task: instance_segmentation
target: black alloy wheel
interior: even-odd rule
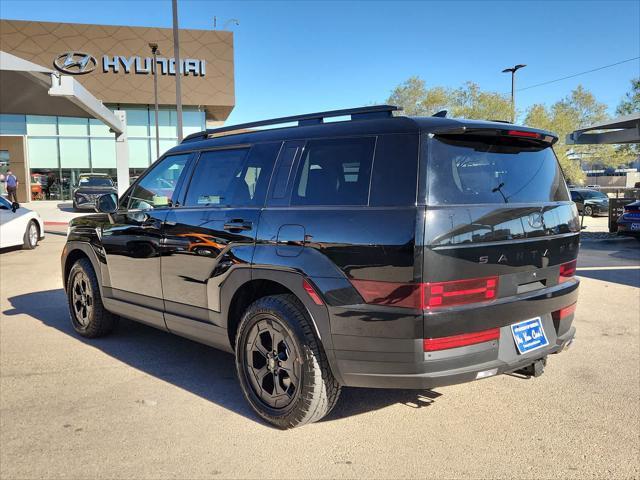
[[[301,381],[301,360],[295,343],[287,329],[274,318],[265,315],[253,325],[247,336],[245,351],[248,376],[254,391],[267,406],[274,409],[282,409],[290,405],[298,393]]]
[[[337,402],[340,392],[340,385],[333,375],[321,343],[316,335],[312,320],[306,308],[296,296],[291,294],[279,294],[260,298],[247,308],[239,324],[235,345],[237,373],[245,398],[260,417],[278,428],[286,429],[314,422],[328,414]]]

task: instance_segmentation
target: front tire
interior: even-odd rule
[[[584,209],[584,215],[589,217],[593,216],[593,208],[590,206],[585,206]]]
[[[315,335],[311,321],[303,305],[294,295],[284,294],[260,298],[247,309],[240,323],[235,347],[237,372],[244,395],[257,414],[271,424],[282,430],[317,421],[329,413],[339,398],[340,386],[331,372],[325,353]]]
[[[30,250],[34,249],[37,246],[40,234],[38,225],[34,220],[30,220],[26,228],[25,233],[23,237],[23,249]]]
[[[106,310],[103,305],[96,275],[91,263],[88,259],[82,258],[75,263],[71,269],[67,281],[67,291],[69,310],[73,327],[80,335],[89,338],[95,338],[109,334],[116,326],[118,317]]]

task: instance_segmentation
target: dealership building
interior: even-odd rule
[[[177,143],[177,126],[175,76],[177,70],[182,72],[183,136],[223,123],[235,105],[233,35],[229,31],[180,29],[180,68],[175,67],[172,29],[0,20],[0,51],[63,76],[71,76],[110,110],[126,112],[129,176],[138,175],[160,155]],[[56,178],[51,198],[67,200],[81,172],[107,173],[116,179],[116,139],[108,126],[94,118],[62,116],[54,109],[45,115],[15,110],[24,109],[18,96],[31,94],[15,85],[0,85],[3,98],[0,113],[0,169],[11,168],[23,185],[18,200],[42,198],[37,187],[47,176]],[[157,71],[159,114],[159,152],[156,151],[156,136],[154,104],[154,62],[149,44],[158,44]]]

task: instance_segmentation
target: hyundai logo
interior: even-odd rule
[[[539,212],[535,212],[535,213],[530,214],[528,218],[528,222],[531,227],[537,229],[542,227],[544,223],[543,215]]]
[[[54,65],[59,71],[74,75],[78,75],[90,73],[96,68],[97,64],[96,58],[86,52],[66,52],[59,55],[54,61]]]

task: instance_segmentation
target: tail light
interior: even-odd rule
[[[417,284],[419,283],[406,283],[384,282],[364,280],[352,280],[353,285],[363,298],[366,303],[420,309],[430,309],[488,301],[496,298],[498,285],[498,276],[484,278]]]
[[[424,284],[422,308],[429,309],[480,302],[495,299],[498,285],[498,276],[484,278],[460,280],[455,281],[428,283]]]
[[[541,138],[541,136],[539,133],[526,131],[512,130],[510,130],[506,132],[508,136],[526,137],[529,138]]]
[[[561,264],[560,266],[559,279],[559,283],[562,283],[568,281],[573,277],[574,277],[576,272],[577,260],[574,260],[569,262]]]
[[[500,328],[494,328],[488,330],[445,337],[433,338],[428,338],[423,340],[423,345],[424,351],[435,351],[471,345],[499,339],[500,337]]]
[[[574,303],[561,309],[556,311],[552,312],[552,318],[555,320],[561,320],[575,313],[577,303]]]

